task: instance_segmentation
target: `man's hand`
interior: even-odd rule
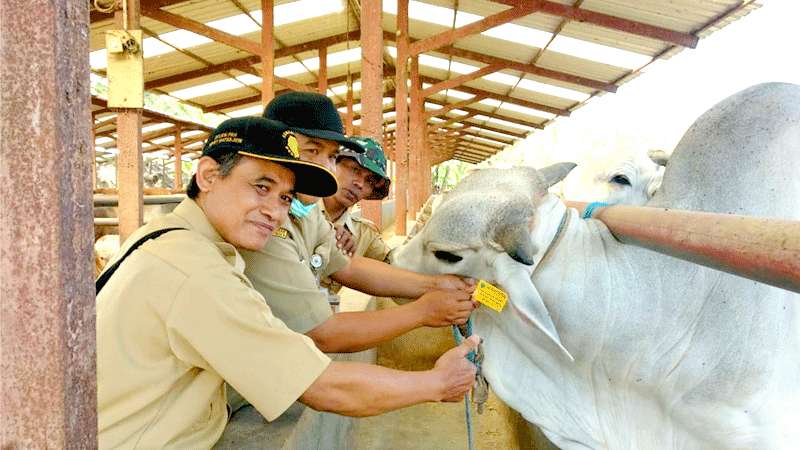
[[[470,293],[474,291],[476,282],[471,278],[465,278],[455,275],[445,274],[447,275],[434,275],[434,289],[454,289],[466,291]]]
[[[470,351],[475,351],[481,339],[476,335],[472,335],[457,347],[450,350],[444,354],[438,359],[432,372],[440,379],[441,385],[441,393],[439,401],[454,402],[461,400],[465,393],[469,391],[475,382],[476,366],[465,358]]]
[[[352,235],[344,226],[340,225],[334,225],[337,244],[337,248],[341,249],[347,256],[353,256],[356,249],[356,243]]]
[[[478,306],[471,298],[471,291],[450,289],[452,290],[439,290],[431,291],[425,294],[412,304],[418,309],[420,316],[422,325],[434,327],[439,327],[456,324],[464,324],[473,310]]]

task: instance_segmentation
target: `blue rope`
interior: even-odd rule
[[[474,450],[473,434],[471,417],[471,413],[469,397],[469,393],[465,393],[464,397],[465,415],[465,419],[467,431],[467,441],[469,450]],[[456,345],[460,345],[463,339],[460,331],[456,325],[452,325],[452,332]],[[466,337],[472,336],[472,320],[470,317],[466,324]],[[475,363],[476,353],[472,351],[467,355],[467,359],[474,363]]]
[[[590,202],[586,207],[583,213],[582,218],[587,219],[591,218],[594,211],[597,208],[612,206],[612,204],[604,202]]]

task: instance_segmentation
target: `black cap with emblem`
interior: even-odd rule
[[[295,192],[318,197],[326,197],[336,193],[338,186],[335,175],[327,169],[316,164],[300,160],[297,140],[293,132],[283,123],[261,117],[241,117],[224,121],[211,133],[203,149],[202,155],[213,157],[223,153],[234,152],[247,156],[273,161],[290,169],[295,175]]]
[[[293,131],[309,137],[317,138],[336,142],[345,147],[362,154],[364,150],[358,142],[344,135],[344,128],[338,111],[333,103],[327,96],[318,93],[293,91],[276,97],[267,105],[263,114],[266,118],[283,122]]]

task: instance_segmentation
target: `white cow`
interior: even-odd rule
[[[668,156],[663,150],[651,150],[647,152],[627,152],[589,159],[581,162],[561,183],[561,191],[562,197],[568,200],[588,202],[596,201],[617,204],[642,205],[651,199],[661,183]]]
[[[497,396],[543,430],[544,434],[563,449],[795,449],[800,441],[800,295],[616,241],[600,221],[582,219],[546,189],[566,176],[572,165],[560,164],[538,171],[532,168],[488,169],[472,174],[447,196],[421,232],[393,255],[397,265],[433,273],[453,273],[486,279],[509,292],[509,305],[500,313],[481,307],[474,315],[475,331],[485,338],[484,372]],[[725,100],[699,118],[687,132],[673,154],[661,188],[647,205],[800,220],[800,85],[768,84],[753,87]]]
[[[567,200],[586,202],[604,202],[614,204],[642,205],[651,199],[661,183],[669,155],[662,150],[650,150],[645,154],[640,152],[616,154],[581,162],[560,184],[553,187],[552,191],[559,192],[561,197]],[[427,201],[421,210],[414,225],[408,235],[409,239],[416,235],[442,201],[444,194],[433,194]],[[514,166],[503,167],[510,168]]]

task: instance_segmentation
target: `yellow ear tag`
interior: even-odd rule
[[[483,280],[478,280],[477,286],[473,293],[473,298],[480,303],[498,312],[501,312],[507,302],[508,296],[504,291],[493,285]]]

